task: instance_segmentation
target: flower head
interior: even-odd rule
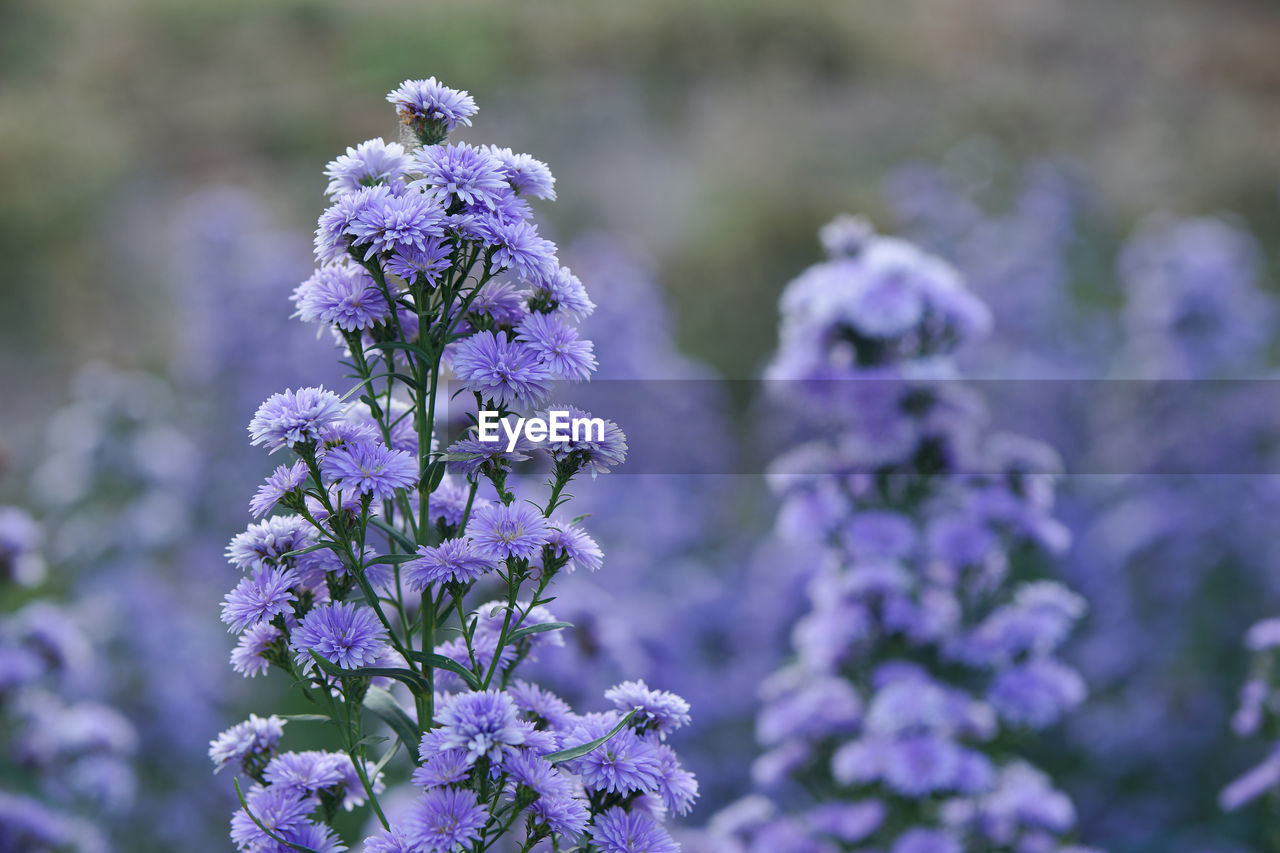
[[[550,372],[541,362],[536,351],[527,344],[490,331],[482,331],[457,343],[452,356],[452,367],[460,383],[468,390],[481,394],[482,398],[510,409],[536,405],[545,398],[549,390]]]
[[[527,316],[519,326],[519,337],[528,343],[545,366],[557,377],[570,380],[586,380],[596,367],[592,341],[580,340],[577,331],[553,314],[534,313]]]
[[[626,812],[620,807],[615,807],[596,818],[588,833],[602,853],[679,853],[680,848],[665,830],[651,817],[639,811]]]
[[[341,482],[344,488],[353,489],[362,494],[372,494],[376,499],[385,500],[394,497],[395,489],[408,489],[418,481],[418,464],[413,455],[403,451],[391,449],[379,442],[345,444],[327,452],[321,461],[321,471],[330,481]]]
[[[464,749],[471,763],[482,757],[499,760],[506,748],[519,746],[525,742],[526,734],[517,714],[517,708],[509,695],[493,690],[456,694],[443,703],[438,713],[438,720],[442,726],[441,747]]]
[[[209,755],[215,766],[215,770],[219,770],[231,763],[240,763],[253,757],[271,754],[283,735],[283,728],[286,721],[274,715],[266,718],[250,715],[249,719],[226,730],[210,743]]]
[[[367,272],[349,261],[322,266],[295,290],[292,298],[297,306],[297,316],[304,321],[325,323],[347,332],[370,329],[390,318],[390,305]]]
[[[403,579],[410,589],[421,591],[431,584],[451,581],[465,583],[476,579],[498,567],[498,562],[491,557],[478,552],[470,539],[464,538],[446,539],[438,546],[423,546],[418,549],[418,557],[403,564]]]
[[[458,204],[470,209],[493,211],[502,199],[512,193],[501,163],[484,150],[465,143],[424,147],[414,154],[415,169],[422,176],[409,185],[421,190],[445,208]]]
[[[511,188],[519,195],[528,195],[544,199],[554,200],[556,196],[554,187],[555,179],[547,165],[527,154],[513,152],[511,148],[492,146],[483,146],[493,159],[498,162]]]
[[[354,148],[348,147],[345,154],[341,155],[326,166],[325,173],[330,179],[325,193],[334,196],[356,191],[364,187],[395,181],[404,175],[409,165],[409,160],[402,145],[396,142],[386,143],[381,137],[365,141]]]
[[[292,634],[291,645],[295,652],[298,663],[308,670],[312,667],[311,650],[343,669],[350,669],[374,664],[387,652],[386,631],[371,609],[348,602],[324,604],[309,612]]]
[[[468,527],[468,534],[473,540],[475,553],[497,560],[502,560],[512,557],[524,559],[534,559],[551,537],[552,530],[543,516],[532,507],[525,504],[506,505],[492,504],[474,512]]]
[[[618,710],[626,713],[636,708],[637,712],[632,724],[642,730],[650,727],[663,737],[690,722],[690,704],[679,696],[670,692],[650,689],[642,680],[622,682],[606,691],[605,696]]]
[[[465,91],[449,88],[432,77],[425,80],[406,80],[396,89],[387,95],[387,100],[394,105],[403,124],[411,129],[422,144],[430,146],[440,142],[459,125],[469,126],[478,108],[473,97]]]
[[[322,427],[342,417],[342,403],[338,395],[319,387],[306,387],[274,394],[259,407],[248,427],[254,445],[265,444],[273,450],[292,446],[300,442],[318,439]]]
[[[222,611],[222,621],[228,624],[230,632],[238,632],[286,612],[296,597],[292,590],[298,583],[298,575],[291,569],[284,570],[274,567],[263,566],[253,570],[252,574],[243,578],[232,591],[225,596]]]
[[[250,503],[251,514],[255,517],[260,517],[268,513],[287,495],[300,489],[307,480],[308,472],[305,463],[299,461],[290,466],[283,465],[278,466],[259,489]]]

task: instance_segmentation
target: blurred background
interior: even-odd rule
[[[267,463],[242,444],[243,426],[262,397],[282,386],[336,377],[329,347],[290,319],[289,291],[310,271],[310,233],[324,205],[322,167],[350,144],[398,132],[383,94],[405,78],[433,76],[475,94],[481,113],[459,138],[508,145],[549,163],[560,199],[538,210],[545,231],[607,280],[583,279],[597,299],[629,304],[616,282],[636,281],[693,377],[755,378],[776,345],[777,294],[818,255],[815,230],[840,211],[864,214],[882,231],[906,234],[957,265],[997,316],[992,340],[966,358],[970,373],[988,379],[1269,378],[1280,339],[1272,302],[1280,285],[1280,6],[1269,0],[967,0],[952,3],[728,0],[647,3],[169,0],[0,0],[0,244],[7,264],[0,317],[0,501],[28,506],[44,527],[45,585],[70,597],[94,647],[122,669],[89,692],[112,700],[143,734],[113,743],[125,755],[171,741],[192,764],[140,770],[142,799],[173,795],[172,832],[199,823],[221,833],[228,802],[196,803],[210,785],[202,750],[246,689],[224,663],[229,644],[211,609],[230,581],[215,568],[224,542],[247,521],[241,505]],[[1280,493],[1272,479],[1065,477],[1063,508],[1078,543],[1063,571],[1094,607],[1074,653],[1098,701],[1036,757],[1078,801],[1084,840],[1120,851],[1269,849],[1266,812],[1220,814],[1216,792],[1264,752],[1231,736],[1229,718],[1248,664],[1240,642],[1249,623],[1280,610],[1270,519]],[[1243,427],[1221,438],[1221,423],[1253,424],[1245,403],[1181,426],[1208,445],[1199,473],[1250,469],[1274,471],[1275,433]],[[770,512],[741,484],[735,518],[716,522],[717,551],[680,541],[716,578],[735,571]],[[1039,436],[1084,456],[1108,420],[1082,408],[1041,413]],[[190,681],[150,684],[130,668],[163,646],[155,671],[185,670]],[[160,611],[172,617],[151,639],[121,628]],[[176,731],[161,732],[174,704],[190,707]],[[743,415],[752,401],[730,391],[727,408]],[[1195,305],[1171,319],[1177,298]]]

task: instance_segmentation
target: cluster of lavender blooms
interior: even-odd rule
[[[93,670],[101,664],[73,613],[47,600],[38,598],[27,602],[14,612],[0,614],[0,718],[4,733],[0,777],[18,786],[13,790],[0,790],[0,849],[11,851],[71,851],[95,853],[109,849],[105,824],[127,812],[134,796],[135,782],[131,761],[138,739],[135,729],[120,713],[87,693]],[[39,581],[43,532],[31,516],[18,507],[0,507],[0,591],[6,599]]]
[[[764,682],[755,733],[765,751],[752,767],[758,793],[720,812],[699,844],[713,851],[988,851],[1080,851],[1066,841],[1076,822],[1072,802],[1013,748],[1017,735],[1050,727],[1084,698],[1084,683],[1055,653],[1085,609],[1083,600],[1056,581],[1035,579],[1030,554],[1057,554],[1066,546],[1066,530],[1052,517],[1054,453],[1035,441],[987,431],[980,401],[953,381],[952,352],[985,331],[990,317],[950,267],[903,241],[875,235],[862,221],[842,217],[821,232],[830,258],[804,272],[784,290],[779,351],[767,374],[784,393],[826,414],[812,437],[778,460],[770,477],[782,500],[778,535],[817,557],[807,573],[790,578],[808,589],[808,609],[793,626],[794,657]]]
[[[594,308],[584,289],[532,223],[528,198],[554,198],[554,180],[544,163],[506,149],[445,141],[477,111],[472,97],[432,80],[407,81],[389,95],[412,144],[365,141],[328,166],[330,206],[320,218],[315,249],[322,266],[293,294],[299,317],[331,329],[356,384],[345,396],[313,386],[277,393],[260,406],[248,427],[254,444],[289,453],[249,503],[257,521],[231,541],[227,557],[245,574],[224,601],[222,619],[239,638],[231,663],[247,677],[281,669],[310,703],[335,734],[339,751],[280,752],[286,717],[253,717],[216,738],[209,751],[217,767],[236,767],[248,780],[230,834],[240,851],[345,850],[331,824],[338,812],[368,804],[379,825],[362,847],[369,853],[486,850],[500,841],[532,850],[678,851],[663,825],[667,814],[688,812],[698,787],[664,739],[690,719],[684,699],[631,680],[606,691],[609,710],[581,715],[548,691],[515,676],[522,662],[563,642],[547,591],[558,573],[601,568],[602,550],[563,509],[570,482],[580,474],[605,472],[625,459],[626,437],[609,421],[602,436],[506,451],[469,433],[440,451],[436,443],[447,370],[479,409],[519,414],[546,409],[556,382],[588,379],[595,366],[592,344],[580,337],[576,324]],[[383,772],[402,746],[413,762],[411,802],[398,812],[382,806],[390,791]],[[536,454],[551,457],[548,491],[539,501],[512,467]],[[388,727],[395,740],[376,757],[375,720]]]
[[[1202,662],[1231,660],[1239,643],[1240,615],[1262,617],[1280,593],[1275,580],[1276,541],[1269,523],[1280,497],[1274,477],[1192,476],[1270,469],[1269,400],[1259,385],[1218,380],[1269,376],[1267,330],[1277,309],[1262,287],[1262,253],[1256,240],[1232,218],[1150,216],[1119,249],[1114,264],[1107,258],[1110,222],[1060,217],[1061,204],[1025,204],[1034,186],[1053,187],[1042,164],[1032,167],[1008,214],[989,214],[991,175],[958,156],[941,168],[913,165],[889,181],[891,206],[910,234],[957,265],[994,310],[1002,341],[1017,340],[1011,356],[986,342],[963,361],[995,376],[1122,378],[1126,383],[1079,383],[1080,404],[1024,410],[1026,427],[1073,451],[1080,469],[1115,475],[1071,478],[1059,509],[1076,536],[1061,575],[1091,602],[1090,618],[1067,652],[1091,686],[1092,700],[1068,719],[1061,747],[1053,757],[1054,776],[1072,787],[1094,834],[1119,848],[1157,846],[1165,851],[1238,850],[1225,837],[1265,833],[1247,813],[1223,822],[1206,790],[1240,769],[1228,738],[1228,698],[1236,690],[1235,669]],[[1126,476],[1125,471],[1157,470],[1174,449],[1186,476]],[[984,273],[1009,253],[1026,258],[1014,279]],[[1014,239],[1018,235],[1059,233],[1067,223],[1078,238],[1051,241]],[[1087,187],[1061,185],[1059,198],[1085,199]],[[1099,306],[1124,302],[1118,321]]]
[[[589,409],[615,412],[626,426],[631,446],[627,468],[618,474],[575,483],[575,496],[591,509],[592,534],[609,555],[608,577],[576,572],[557,586],[556,614],[575,624],[575,641],[538,661],[530,672],[573,703],[586,702],[620,678],[639,677],[677,692],[700,710],[692,724],[672,737],[684,762],[699,777],[702,809],[738,796],[751,756],[743,747],[754,708],[754,687],[777,660],[767,632],[745,629],[743,566],[747,537],[735,536],[727,510],[734,503],[733,478],[712,475],[726,471],[736,444],[722,382],[708,366],[679,352],[657,275],[645,259],[602,233],[577,238],[565,251],[574,269],[591,282],[598,306],[580,328],[595,341],[599,368],[580,396]]]

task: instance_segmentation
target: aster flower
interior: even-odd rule
[[[423,147],[414,154],[414,168],[422,176],[410,183],[410,187],[420,189],[446,208],[453,204],[460,204],[470,208],[494,210],[502,198],[512,192],[507,182],[502,164],[485,151],[465,143]]]
[[[318,438],[323,427],[342,416],[342,402],[337,395],[320,387],[306,387],[274,394],[260,406],[248,427],[254,445],[264,444],[275,450]]]
[[[298,664],[308,672],[313,664],[309,652],[314,651],[341,668],[351,669],[375,664],[386,652],[386,631],[370,608],[346,602],[340,602],[320,606],[309,612],[292,634],[291,642]]]
[[[567,441],[551,443],[550,449],[554,458],[558,460],[568,460],[596,475],[607,472],[625,461],[628,446],[625,433],[612,421],[605,419],[593,419],[590,414],[574,406],[554,405],[550,410],[567,412],[570,423],[577,421],[585,422],[597,420],[603,423],[603,436],[594,426],[587,429],[577,438],[572,437]]]
[[[404,822],[405,834],[413,840],[418,850],[446,853],[464,849],[468,842],[480,837],[479,833],[488,819],[488,814],[478,803],[474,792],[464,789],[443,787],[429,790],[418,799]]]
[[[298,490],[306,483],[308,476],[306,465],[300,461],[290,466],[282,465],[277,467],[260,488],[250,503],[250,512],[255,517],[260,517],[270,512],[285,496]]]
[[[456,343],[452,356],[452,368],[460,384],[468,390],[481,394],[482,398],[510,409],[536,405],[548,394],[550,373],[540,361],[536,352],[526,344],[485,330]]]
[[[552,200],[556,198],[554,186],[555,179],[547,165],[527,154],[516,154],[509,147],[483,146],[487,153],[500,164],[508,183],[517,194]]]
[[[491,690],[477,692],[458,694],[448,698],[441,706],[436,718],[442,727],[441,746],[447,749],[455,748],[465,750],[469,761],[473,763],[483,756],[495,761],[500,760],[505,749],[523,744],[527,738],[518,718],[516,705],[507,694]]]
[[[447,241],[439,239],[425,239],[422,246],[399,246],[387,257],[385,271],[406,281],[415,281],[421,278],[430,284],[434,285],[440,273],[448,269],[452,248]]]
[[[586,755],[569,763],[570,768],[580,776],[587,788],[621,794],[657,790],[663,774],[662,760],[656,746],[629,729],[625,729]],[[573,743],[584,743],[605,736],[619,720],[612,715],[596,715],[583,721],[570,731],[566,741]]]
[[[606,691],[605,696],[619,711],[627,712],[638,708],[633,724],[642,730],[651,727],[665,740],[666,735],[690,722],[690,705],[679,696],[668,691],[652,690],[641,680],[622,682]]]
[[[477,106],[472,96],[467,92],[449,88],[432,77],[425,80],[406,80],[396,89],[387,95],[387,100],[396,106],[397,112],[403,124],[412,130],[422,144],[430,146],[440,142],[459,125],[471,126],[471,118],[477,111]]]
[[[574,320],[582,320],[591,314],[595,308],[580,280],[566,267],[559,267],[552,276],[534,282],[528,297],[528,307],[531,312],[559,314]]]
[[[557,275],[559,268],[555,245],[538,234],[536,227],[523,219],[511,222],[495,221],[481,223],[481,232],[487,243],[495,247],[490,266],[492,272],[507,270],[526,282],[537,284]]]
[[[603,552],[593,538],[579,526],[572,523],[554,520],[549,522],[550,532],[547,543],[554,553],[562,554],[567,561],[564,567],[567,572],[571,572],[580,566],[592,572],[598,571],[603,565]]]
[[[426,251],[429,239],[443,237],[445,232],[444,211],[424,194],[410,192],[400,195],[392,195],[364,206],[346,231],[353,237],[352,246],[367,247],[364,257],[366,261],[377,254],[410,250]]]
[[[361,443],[357,444],[347,444],[327,452],[321,461],[321,469],[326,478],[363,494],[371,494],[377,499],[385,500],[394,497],[395,490],[411,488],[418,481],[418,464],[414,456],[403,451],[391,449],[379,443]]]
[[[296,837],[309,822],[308,818],[313,805],[288,788],[272,786],[254,786],[245,797],[246,807],[239,810],[232,816],[231,837],[238,850],[250,853],[261,850],[274,850],[278,844],[264,829],[288,840]]]
[[[283,735],[283,728],[286,721],[273,715],[265,718],[250,714],[249,719],[223,732],[210,743],[209,755],[215,766],[215,770],[220,770],[229,764],[239,764],[253,758],[271,754]]]
[[[680,848],[663,828],[650,817],[639,812],[628,813],[618,806],[596,817],[589,831],[590,837],[602,853],[679,853]]]
[[[512,463],[529,459],[529,452],[535,450],[537,446],[526,438],[522,431],[511,450],[506,449],[510,443],[508,438],[504,434],[496,441],[482,441],[477,438],[469,437],[461,439],[450,446],[447,451],[447,457],[453,468],[465,477],[474,478],[478,475],[512,471]]]
[[[285,554],[305,548],[313,544],[315,532],[300,515],[273,516],[251,525],[243,532],[234,536],[227,548],[227,557],[232,564],[242,569],[256,568],[265,565],[276,565]]]
[[[550,538],[552,530],[544,517],[532,507],[524,504],[507,505],[492,504],[474,511],[467,528],[475,553],[496,560],[502,560],[512,557],[526,560],[535,558]]]
[[[349,262],[339,262],[321,267],[295,290],[292,298],[297,306],[297,316],[307,322],[319,322],[331,325],[348,332],[371,329],[376,325],[387,321],[391,310],[384,296],[366,271]]]
[[[403,146],[396,142],[386,143],[382,138],[374,138],[361,143],[354,148],[348,147],[345,153],[329,163],[325,169],[325,175],[330,178],[325,194],[332,196],[352,192],[371,185],[395,181],[404,175],[410,163]]]
[[[417,552],[419,557],[404,564],[402,577],[410,589],[420,591],[435,583],[454,582],[465,583],[475,580],[486,573],[497,569],[499,564],[495,559],[477,552],[469,538],[446,539],[438,546],[420,546]]]
[[[352,229],[367,210],[383,206],[392,198],[403,191],[403,186],[392,187],[381,184],[338,196],[330,207],[319,217],[314,242],[315,256],[322,264],[347,259],[354,234]]]
[[[542,363],[557,377],[570,380],[584,380],[590,377],[596,366],[592,342],[579,339],[577,331],[551,314],[533,313],[525,318],[518,329],[520,339],[528,342]]]
[[[276,644],[284,636],[281,630],[268,622],[260,622],[246,628],[242,634],[235,649],[231,652],[231,662],[234,669],[248,678],[267,673],[270,663],[266,656],[267,652],[275,648]]]
[[[292,590],[298,583],[298,576],[292,569],[282,570],[278,568],[264,566],[253,570],[252,574],[242,579],[232,591],[225,596],[222,611],[222,621],[228,625],[230,631],[239,633],[249,627],[271,619],[275,616],[287,612],[296,597]]]

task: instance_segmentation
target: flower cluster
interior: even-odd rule
[[[7,850],[53,850],[98,851],[108,849],[100,824],[124,813],[132,803],[136,783],[132,762],[138,739],[134,728],[119,712],[85,693],[86,677],[99,662],[72,613],[48,601],[36,599],[15,612],[0,615],[0,715],[5,731],[4,757],[0,762],[6,780],[22,780],[19,792],[0,791],[0,848]],[[26,512],[16,507],[0,507],[0,547],[6,580],[14,579],[12,569],[37,559],[41,530]]]
[[[698,790],[663,738],[689,719],[684,700],[636,682],[607,693],[615,711],[578,716],[554,696],[515,678],[517,668],[543,649],[561,644],[564,624],[547,611],[549,585],[560,572],[600,569],[603,552],[581,526],[559,512],[575,475],[605,472],[625,459],[627,439],[608,421],[602,438],[548,445],[549,492],[537,501],[525,477],[510,475],[539,449],[523,443],[512,451],[490,448],[469,432],[441,450],[446,371],[479,410],[526,414],[547,405],[558,382],[586,380],[595,368],[593,347],[576,326],[594,308],[581,283],[557,258],[555,245],[537,234],[528,198],[554,198],[553,179],[544,163],[506,149],[447,142],[446,135],[476,112],[472,97],[431,80],[406,82],[388,97],[420,144],[408,147],[375,139],[350,149],[327,168],[331,206],[321,215],[314,248],[321,267],[293,293],[298,317],[330,329],[357,384],[345,395],[322,387],[291,388],[266,399],[248,425],[252,443],[291,456],[268,476],[249,505],[258,520],[231,541],[226,556],[244,574],[225,599],[221,618],[239,638],[231,663],[246,676],[282,669],[337,732],[339,752],[276,752],[283,728],[280,718],[252,718],[216,739],[209,750],[216,766],[236,766],[252,780],[232,821],[232,839],[241,851],[344,849],[330,824],[338,809],[368,805],[382,828],[364,844],[367,851],[449,851],[486,848],[517,832],[525,849],[676,850],[662,823],[667,811],[686,812]],[[404,816],[383,809],[384,769],[401,748],[411,757],[418,798]],[[367,726],[377,719],[395,735],[391,747],[375,759]]]
[[[1231,721],[1233,732],[1242,737],[1264,736],[1274,740],[1280,718],[1280,673],[1276,670],[1280,661],[1280,619],[1272,618],[1254,624],[1246,635],[1245,646],[1253,656],[1251,671],[1239,694],[1239,705]],[[1219,796],[1222,809],[1233,811],[1280,787],[1280,744],[1276,744],[1262,762],[1227,786]]]
[[[1084,698],[1084,682],[1054,654],[1084,610],[1084,601],[1054,580],[1028,580],[1025,551],[1058,552],[1065,546],[1066,530],[1051,516],[1054,455],[1036,442],[988,431],[980,402],[949,378],[951,351],[985,331],[986,313],[948,266],[901,241],[875,236],[862,222],[838,219],[822,233],[832,258],[803,273],[782,295],[783,335],[770,375],[787,381],[781,391],[830,401],[816,435],[778,460],[770,477],[782,499],[778,534],[815,559],[791,580],[807,585],[809,605],[793,629],[794,658],[764,683],[755,733],[766,750],[753,767],[756,784],[784,807],[750,798],[724,812],[714,824],[715,850],[836,850],[855,842],[893,851],[1060,850],[1076,819],[1071,803],[1038,772],[997,746],[1003,734],[1047,728]]]

